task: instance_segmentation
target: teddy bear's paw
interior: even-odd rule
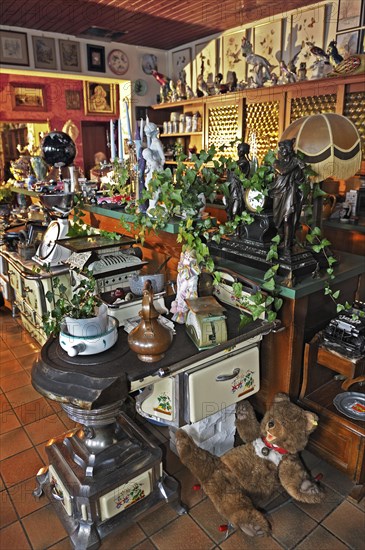
[[[236,414],[237,420],[246,420],[252,412],[252,407],[248,401],[246,400],[241,400],[236,406]]]
[[[322,501],[325,495],[325,493],[322,487],[316,483],[313,482],[309,479],[305,479],[302,483],[300,487],[300,492],[302,495],[307,497],[306,500],[307,502],[318,503]]]
[[[253,523],[249,524],[246,524],[240,525],[240,529],[247,535],[251,537],[259,537],[266,536],[269,532],[269,527],[265,528],[257,524],[251,524]]]
[[[316,494],[320,493],[320,489],[318,485],[310,480],[311,479],[305,479],[302,483],[300,488],[300,492],[307,494]]]
[[[176,433],[176,447],[179,455],[181,459],[190,456],[191,453],[194,446],[194,444],[190,438],[186,433],[185,431],[180,429]]]

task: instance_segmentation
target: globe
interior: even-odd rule
[[[53,131],[47,134],[43,139],[41,145],[42,156],[48,165],[59,167],[71,165],[76,155],[76,147],[74,142],[69,135],[64,132]]]

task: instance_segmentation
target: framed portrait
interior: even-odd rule
[[[105,48],[102,46],[91,45],[87,44],[87,51],[88,71],[92,71],[105,73]]]
[[[69,110],[79,110],[81,107],[81,92],[78,90],[65,90],[65,95],[66,109]]]
[[[202,74],[204,79],[206,83],[212,84],[214,81],[217,72],[216,68],[217,52],[216,53],[217,44],[215,39],[201,43],[195,45],[195,55],[196,71],[196,75]]]
[[[29,66],[29,59],[27,39],[27,34],[18,32],[0,30],[0,63],[14,65]]]
[[[85,114],[112,115],[116,115],[116,89],[115,84],[92,82],[84,81],[84,106]]]
[[[337,32],[355,28],[360,26],[361,22],[361,16],[362,0],[339,0],[338,8]]]
[[[41,36],[32,36],[34,59],[35,67],[45,69],[57,69],[57,64],[55,46],[55,39]]]
[[[282,32],[283,20],[274,21],[255,27],[253,31],[253,49],[255,53],[262,56],[267,59],[272,66],[278,66],[282,57]]]
[[[13,110],[30,111],[46,111],[46,104],[45,100],[44,87],[40,85],[17,84],[13,83],[11,85],[11,92],[12,104]]]
[[[337,48],[340,54],[345,58],[349,56],[358,52],[359,41],[359,37],[360,31],[356,30],[357,31],[352,31],[345,33],[337,34],[336,36]]]
[[[324,32],[325,10],[325,6],[321,5],[308,10],[302,10],[298,9],[296,13],[291,16],[291,35],[290,54],[292,58],[298,53],[307,42],[313,42],[317,47],[324,48]]]
[[[77,41],[65,40],[59,39],[60,66],[61,70],[79,72],[81,72],[80,45]]]
[[[192,83],[192,67],[191,48],[186,48],[179,50],[172,53],[172,78],[175,82],[179,79],[184,81],[187,85],[191,87]]]
[[[233,72],[235,71],[238,81],[245,80],[247,72],[247,65],[245,57],[242,56],[241,50],[241,46],[243,35],[250,41],[250,30],[246,29],[236,33],[222,36],[222,69],[224,80],[224,82],[228,82],[230,79]]]

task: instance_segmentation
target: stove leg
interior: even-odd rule
[[[43,495],[44,491],[44,486],[48,483],[49,479],[49,476],[48,467],[44,468],[42,468],[38,473],[36,477],[36,481],[37,485],[33,492],[33,496],[38,499]]]
[[[169,483],[173,478],[165,475],[159,480],[158,484],[158,488],[161,494],[165,500],[179,515],[183,515],[187,513],[187,508],[182,504],[180,500],[176,495],[176,487],[169,487]],[[177,480],[173,480],[175,484]]]
[[[94,524],[92,524],[80,521],[76,530],[70,535],[70,539],[75,550],[97,550],[101,545],[101,540]]]

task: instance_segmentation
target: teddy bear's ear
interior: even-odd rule
[[[276,403],[287,401],[290,401],[290,399],[288,395],[284,393],[277,393],[274,397],[274,398],[273,402]]]
[[[307,422],[307,429],[308,433],[310,433],[315,430],[318,424],[318,419],[319,419],[317,415],[311,412],[306,411],[304,414],[305,414]]]

